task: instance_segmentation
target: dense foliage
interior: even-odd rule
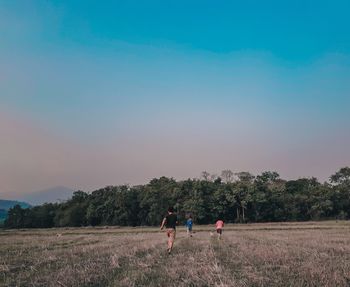
[[[80,191],[75,192],[71,200],[57,204],[47,204],[25,209],[18,205],[9,210],[5,226],[9,228],[15,228],[75,226],[117,225],[124,226],[155,225],[159,224],[168,206],[174,206],[182,222],[187,215],[191,214],[197,224],[205,224],[212,223],[220,217],[227,222],[299,221],[337,218],[342,219],[350,219],[350,168],[346,166],[330,177],[330,182],[321,183],[315,178],[304,178],[286,181],[280,178],[277,172],[264,172],[260,175],[254,176],[247,172],[234,173],[229,170],[222,171],[221,176],[213,176],[203,171],[201,179],[191,179],[180,181],[165,177],[151,180],[148,184],[137,186],[109,186],[95,191],[90,194]]]
[[[11,200],[4,200],[0,199],[0,226],[1,228],[4,224],[4,222],[7,217],[8,210],[17,205],[18,205],[22,208],[28,208],[32,206],[24,202],[15,201]]]

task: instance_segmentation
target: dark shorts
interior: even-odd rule
[[[187,230],[190,231],[192,231],[192,226],[187,226]]]
[[[218,234],[222,234],[222,229],[220,228],[216,230]]]

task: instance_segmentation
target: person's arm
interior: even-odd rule
[[[161,229],[162,230],[163,229],[166,222],[166,218],[164,218],[161,224],[160,230]]]

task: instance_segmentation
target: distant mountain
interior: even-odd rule
[[[46,203],[54,203],[68,200],[72,197],[74,190],[71,189],[66,187],[60,186],[58,186],[53,188],[31,193],[24,196],[20,199],[22,200],[29,203],[34,206],[36,205],[40,205]]]
[[[4,200],[0,199],[0,210],[2,210],[6,211],[10,209],[11,208],[16,205],[20,205],[22,208],[26,208],[31,207],[31,205],[25,202],[23,202],[12,200]]]

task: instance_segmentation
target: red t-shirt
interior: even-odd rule
[[[224,222],[222,220],[218,220],[216,223],[216,229],[222,229],[224,225]]]

